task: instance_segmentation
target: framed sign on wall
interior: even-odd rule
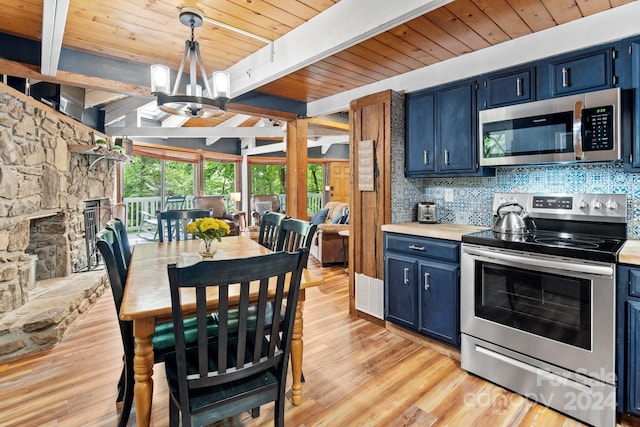
[[[374,162],[374,149],[375,145],[373,140],[361,140],[358,145],[358,179],[359,191],[374,191],[375,187]]]

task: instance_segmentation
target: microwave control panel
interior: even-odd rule
[[[614,143],[614,108],[613,105],[582,109],[582,147],[583,151],[593,151],[612,150]]]

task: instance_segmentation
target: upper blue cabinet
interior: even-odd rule
[[[553,57],[507,69],[492,72],[480,77],[480,88],[478,96],[478,106],[480,110],[527,102],[616,87],[618,83],[617,73],[624,73],[623,64],[615,64],[618,54],[615,43],[607,45]]]
[[[610,88],[615,86],[613,71],[614,49],[610,46],[593,50],[588,50],[552,58],[543,62],[540,66],[541,70],[539,74],[539,89],[538,98],[543,99]]]
[[[526,102],[534,101],[536,96],[536,74],[534,66],[526,66],[528,67],[519,68],[493,74],[486,76],[481,79],[480,104],[480,109],[488,109],[506,105],[516,104]]]
[[[456,82],[436,88],[408,94],[406,98],[406,122],[405,175],[409,177],[452,176],[473,176],[488,173],[478,166],[477,155],[477,111],[476,100],[477,84],[475,80]]]

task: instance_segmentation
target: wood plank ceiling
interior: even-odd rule
[[[625,4],[634,0],[456,0],[448,4],[393,28],[260,87],[258,92],[303,102],[310,102],[523,36]],[[320,14],[340,0],[206,0],[186,3],[181,0],[152,0],[132,2],[128,0],[70,0],[62,45],[66,48],[132,63],[150,64],[163,63],[174,69],[178,68],[188,30],[178,22],[177,16],[182,6],[189,5],[201,8],[205,16],[274,41]],[[208,69],[225,69],[262,48],[264,43],[205,22],[195,33]],[[42,35],[43,0],[1,0],[0,32],[38,42]],[[0,61],[0,73],[15,75],[23,73],[49,81],[57,79],[38,75],[33,66],[18,66],[7,61]],[[79,85],[117,91],[118,87],[107,79],[90,80],[90,76],[78,74],[75,79]],[[212,126],[230,117],[215,119],[191,119],[189,125]],[[139,93],[148,93],[148,88],[142,86]]]

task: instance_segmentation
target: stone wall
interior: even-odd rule
[[[34,294],[31,253],[37,255],[36,279],[64,278],[76,271],[86,270],[87,260],[84,232],[84,200],[113,197],[115,171],[107,160],[97,162],[89,169],[90,159],[87,155],[69,151],[68,145],[82,145],[91,146],[93,142],[92,129],[0,83],[0,348],[8,341],[7,332],[16,326],[13,313],[30,301],[29,287]],[[67,325],[78,304],[66,301],[60,311],[55,306],[57,331],[54,335],[60,335],[60,324]],[[96,288],[100,294],[105,283],[100,279],[100,284],[89,292],[95,300]],[[38,333],[47,335],[46,328],[38,328]],[[33,325],[26,312],[26,322]]]

